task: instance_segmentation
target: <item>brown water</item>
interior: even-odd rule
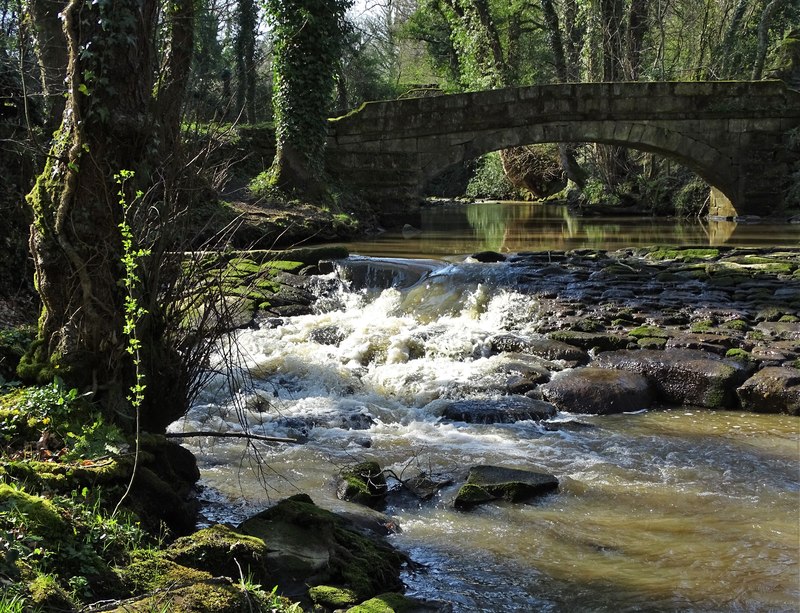
[[[523,202],[483,202],[467,204],[437,205],[423,208],[419,232],[388,232],[372,239],[348,243],[351,252],[365,255],[391,257],[441,257],[462,255],[485,250],[511,252],[589,248],[596,249],[616,249],[635,246],[668,245],[800,246],[800,224],[750,223],[645,217],[578,217],[561,205]]]
[[[385,511],[403,529],[390,540],[425,567],[403,576],[410,594],[451,603],[454,611],[747,611],[792,612],[800,609],[800,418],[684,408],[665,411],[649,406],[636,413],[601,417],[560,415],[559,420],[578,419],[595,427],[551,432],[530,421],[497,426],[441,422],[442,403],[488,385],[509,356],[486,353],[487,339],[498,333],[535,334],[536,299],[459,274],[464,265],[427,262],[418,267],[437,271],[414,289],[343,290],[312,315],[286,318],[281,326],[238,331],[243,366],[229,374],[237,382],[234,400],[225,396],[231,377],[216,376],[184,422],[172,428],[240,430],[244,421],[253,432],[281,436],[308,436],[300,446],[261,446],[256,460],[234,441],[209,446],[193,439],[204,482],[221,492],[224,501],[214,507],[220,520],[245,516],[282,497],[303,491],[327,509],[353,510],[335,497],[335,477],[340,467],[368,458],[406,478],[422,471],[452,477],[457,484],[471,465],[490,464],[547,471],[559,477],[559,492],[531,505],[490,504],[469,512],[455,511],[451,504],[457,485],[446,488],[429,504],[404,496],[393,497]],[[483,204],[459,209],[452,224],[444,208],[429,210],[421,234],[349,245],[354,252],[453,259],[478,250],[522,250],[629,246],[637,244],[713,244],[708,225],[644,220],[601,221],[570,218],[562,209],[531,204],[495,205],[491,215]],[[749,226],[738,226],[729,238],[734,244],[797,245],[800,226]],[[332,327],[347,333],[338,345],[319,344],[313,333]],[[391,261],[392,271],[415,268],[415,263]]]

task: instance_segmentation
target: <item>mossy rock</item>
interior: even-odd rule
[[[725,357],[733,359],[740,360],[747,362],[751,361],[752,357],[751,353],[745,350],[737,348],[731,348],[725,353]]]
[[[685,249],[658,249],[651,251],[647,254],[647,258],[655,261],[674,260],[688,261],[689,260],[700,260],[718,258],[720,253],[718,249],[708,248],[687,248]]]
[[[750,329],[750,324],[746,320],[740,319],[726,321],[720,324],[721,329],[722,328],[744,332]]]
[[[54,611],[71,611],[76,608],[74,603],[64,588],[60,586],[55,577],[51,575],[47,575],[39,574],[28,584],[28,591],[30,595],[30,599],[33,610]]]
[[[30,345],[34,341],[36,334],[36,329],[30,326],[23,326],[15,328],[8,328],[0,329],[0,383],[16,378],[16,371],[18,364]]]
[[[713,320],[702,320],[691,323],[690,328],[691,332],[699,333],[712,331],[716,324]]]
[[[413,611],[419,611],[419,602],[406,597],[399,593],[385,593],[370,599],[354,607],[347,609],[347,613],[409,613]]]
[[[243,613],[250,611],[268,610],[261,607],[256,595],[246,591],[226,577],[216,577],[188,585],[166,590],[153,595],[123,602],[119,607],[110,610],[110,613],[148,613],[166,611],[173,613]]]
[[[670,337],[673,335],[665,329],[654,326],[649,326],[645,325],[629,330],[628,335],[638,339],[647,338],[660,338],[665,339]]]
[[[555,476],[537,471],[491,466],[475,466],[471,468],[466,484],[459,490],[453,503],[454,507],[462,509],[468,509],[480,503],[501,499],[511,502],[524,502],[554,491],[558,489],[559,482]]]
[[[625,348],[629,342],[626,337],[617,335],[588,332],[581,332],[568,330],[554,331],[548,335],[551,339],[571,345],[586,350],[595,348],[604,351]]]
[[[354,591],[344,588],[320,585],[312,587],[308,591],[312,602],[316,605],[325,607],[329,609],[340,609],[344,607],[350,607],[359,601],[358,595]]]
[[[85,487],[110,486],[123,483],[129,476],[133,461],[127,459],[107,459],[93,463],[67,463],[45,462],[31,460],[4,462],[0,464],[3,473],[37,491],[47,490],[59,493],[65,493]]]
[[[383,541],[360,534],[349,521],[314,504],[309,496],[301,494],[284,500],[242,523],[238,529],[243,533],[262,539],[268,546],[267,564],[276,573],[274,582],[285,590],[300,589],[309,585],[333,585],[352,590],[361,601],[383,592],[397,588],[401,585],[399,577],[400,569],[407,559]]]
[[[159,555],[148,552],[142,552],[132,563],[125,567],[115,570],[122,584],[130,594],[142,594],[173,586],[199,582],[213,578],[210,573],[185,566],[164,558]]]
[[[637,340],[637,344],[640,348],[645,349],[662,349],[666,347],[667,343],[667,338],[661,337],[642,337]]]
[[[340,474],[337,495],[341,500],[372,506],[379,504],[385,497],[388,491],[386,479],[382,469],[378,463],[373,461],[366,461],[345,469]]]
[[[237,532],[223,525],[216,525],[198,531],[191,535],[179,538],[165,551],[164,558],[184,566],[207,572],[214,576],[240,577],[240,573],[252,574],[254,581],[265,584],[275,583],[264,565],[269,551],[263,540],[257,537]]]
[[[16,513],[24,517],[24,523],[29,534],[40,536],[48,542],[66,544],[72,542],[73,536],[70,525],[59,513],[53,504],[48,500],[39,496],[35,496],[4,483],[0,483],[0,515],[7,513]]]

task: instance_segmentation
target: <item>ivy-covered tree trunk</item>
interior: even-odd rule
[[[352,0],[266,0],[267,14],[273,25],[274,45],[273,58],[274,81],[273,102],[276,130],[276,155],[269,172],[269,184],[285,191],[297,191],[313,197],[325,192],[321,178],[324,162],[324,153],[327,135],[327,113],[332,101],[335,74],[344,41],[344,16]]]
[[[65,4],[59,0],[29,0],[27,4],[30,15],[40,70],[42,87],[45,98],[46,128],[50,134],[57,128],[65,107],[64,86],[68,61],[66,42],[59,13]]]
[[[157,59],[155,46],[158,6],[157,0],[71,0],[62,13],[68,50],[67,107],[45,168],[27,199],[34,216],[30,244],[36,268],[36,285],[43,304],[36,347],[21,365],[21,374],[45,380],[57,374],[69,385],[93,393],[110,418],[132,430],[135,412],[126,398],[136,380],[126,341],[125,275],[119,224],[123,221],[123,201],[134,202],[138,187],[152,186],[166,134],[175,134],[175,128],[166,128],[156,112],[160,105],[153,99]],[[166,360],[146,375],[155,399],[141,409],[142,425],[150,430],[162,428],[183,411],[180,386],[186,384]],[[149,354],[168,356],[170,351],[158,345],[157,338],[144,347]],[[115,177],[123,170],[134,173],[122,190]]]

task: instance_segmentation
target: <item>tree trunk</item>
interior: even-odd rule
[[[643,42],[649,28],[648,11],[649,7],[648,0],[631,0],[627,32],[626,66],[628,73],[628,79],[635,81],[639,79],[641,69]]]
[[[235,44],[237,56],[236,66],[237,72],[237,95],[236,100],[238,112],[250,123],[255,123],[255,54],[256,22],[257,14],[254,0],[239,0],[238,23],[238,29]]]
[[[175,0],[167,4],[166,14],[169,44],[161,73],[159,77],[157,104],[159,120],[162,127],[162,138],[164,153],[169,156],[175,151],[179,138],[183,104],[188,84],[193,56],[195,23],[195,0]]]
[[[28,356],[23,366],[29,376],[37,374],[41,380],[58,374],[70,386],[92,391],[109,419],[133,430],[135,411],[126,398],[136,380],[123,329],[126,318],[123,254],[119,225],[123,219],[122,200],[133,202],[137,189],[151,185],[160,165],[158,119],[154,114],[153,94],[156,57],[154,45],[159,2],[155,0],[116,0],[112,3],[71,0],[63,13],[69,60],[67,110],[44,170],[27,199],[34,213],[30,245],[35,264],[37,289],[43,302],[36,350]],[[147,429],[162,429],[186,409],[180,401],[184,381],[167,362],[148,374],[147,384],[159,392],[142,408],[142,425]],[[135,172],[123,193],[114,176],[124,170]],[[153,355],[166,355],[154,341],[146,350]]]
[[[542,5],[546,26],[548,31],[551,49],[553,53],[555,70],[559,81],[567,82],[571,79],[564,50],[559,22],[552,0],[542,0]],[[582,189],[586,182],[586,174],[577,162],[574,145],[567,143],[558,143],[558,149],[560,163],[567,177]]]
[[[45,99],[46,130],[49,135],[56,130],[61,121],[66,101],[65,95],[68,58],[66,42],[59,13],[64,7],[64,2],[57,0],[29,0],[28,4],[40,69],[42,86]]]
[[[756,57],[751,77],[752,80],[760,80],[763,75],[763,71],[767,52],[769,29],[775,12],[781,8],[786,0],[770,0],[763,12],[758,27],[758,44]]]

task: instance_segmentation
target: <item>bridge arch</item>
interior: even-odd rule
[[[435,146],[420,155],[422,179],[425,183],[453,165],[482,156],[487,153],[517,146],[551,143],[592,143],[615,145],[661,155],[677,161],[691,170],[730,199],[736,198],[736,186],[730,184],[729,177],[734,174],[731,168],[731,159],[721,154],[719,150],[690,135],[664,127],[638,122],[613,121],[540,124],[511,129],[503,129],[481,134],[462,144],[451,145],[448,150],[436,150]]]

